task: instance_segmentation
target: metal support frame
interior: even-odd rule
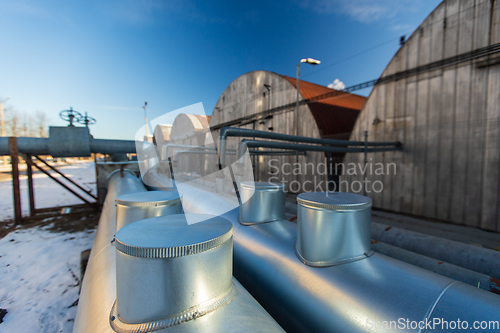
[[[32,166],[33,166],[63,187],[81,200],[90,205],[96,204],[94,203],[96,202],[91,202],[86,199],[63,183],[56,178],[52,176],[49,172],[45,170],[41,167],[36,164],[32,161],[31,160],[27,160],[27,164],[28,163]],[[65,180],[66,179],[68,178],[64,176]],[[91,197],[95,198],[94,196]]]
[[[11,160],[12,170],[13,197],[14,205],[15,223],[18,224],[22,223],[22,215],[21,204],[20,191],[19,174],[19,170],[18,166],[19,162],[18,158],[17,141],[17,137],[9,137],[9,148]]]
[[[88,195],[97,200],[97,197],[91,194],[90,191],[84,188],[66,176],[58,170],[39,157],[40,156],[35,155],[34,157],[51,169],[63,177],[63,178],[71,183],[83,191]]]
[[[36,215],[36,210],[35,206],[34,193],[33,174],[32,167],[30,163],[26,162],[27,168],[27,178],[28,184],[29,198],[30,216],[33,216],[32,217]],[[27,153],[24,157],[26,161],[31,161],[32,161],[32,156],[28,154]]]

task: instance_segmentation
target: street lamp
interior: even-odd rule
[[[296,134],[298,137],[299,133],[299,94],[300,96],[299,87],[300,67],[301,63],[305,63],[313,65],[317,65],[321,63],[321,61],[313,59],[314,58],[308,58],[306,59],[301,59],[299,63],[297,65],[297,91],[296,112]],[[297,160],[298,158],[298,153],[297,155]]]
[[[145,123],[145,133],[146,139],[147,141],[148,131],[147,116],[146,109],[147,105],[147,101],[146,101],[143,107],[144,111]]]
[[[296,84],[297,88],[296,112],[296,136],[300,135],[299,134],[299,95],[300,97],[299,87],[300,67],[301,63],[305,63],[313,65],[317,65],[321,63],[321,61],[312,58],[309,58],[305,59],[301,59],[299,63],[297,65],[297,80]],[[298,165],[299,159],[299,154],[297,150],[296,157],[296,162]],[[298,182],[298,174],[296,178],[297,182]]]

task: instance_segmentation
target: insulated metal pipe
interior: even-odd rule
[[[90,139],[90,149],[92,153],[112,154],[125,153],[136,153],[135,141],[129,140],[116,140],[94,139]],[[50,155],[49,144],[49,138],[17,137],[18,152],[34,155]],[[0,155],[9,155],[8,142],[8,137],[0,137]]]
[[[117,140],[95,139],[91,139],[90,144],[91,152],[94,153],[110,154],[125,153],[136,153],[136,142],[132,140]]]
[[[451,321],[465,321],[472,326],[475,321],[494,321],[498,324],[500,309],[500,296],[487,292],[377,253],[364,259],[340,265],[320,268],[305,266],[295,255],[294,246],[297,236],[297,225],[285,220],[248,226],[238,224],[238,209],[232,209],[222,216],[233,222],[234,234],[234,275],[288,332],[373,332],[381,322],[410,323],[405,332],[422,332],[417,323],[442,320]],[[205,189],[184,184],[182,193],[185,212],[210,214],[215,208],[232,207],[229,198],[211,196]],[[491,326],[483,331],[495,332],[499,328]],[[197,200],[200,196],[209,198],[204,202]]]
[[[487,275],[432,258],[416,253],[372,239],[372,250],[377,252],[436,273],[487,291],[490,291],[500,295],[500,280],[491,277]]]
[[[372,238],[376,240],[433,258],[437,259],[462,267],[499,279],[500,279],[500,252],[476,246],[454,241],[403,229],[372,222]]]
[[[249,153],[253,156],[267,155],[272,156],[286,156],[291,155],[295,156],[298,152],[299,155],[307,155],[305,151],[303,152],[299,152],[291,150],[290,151],[282,150],[250,150]],[[214,148],[214,150],[209,151],[189,150],[184,151],[180,151],[176,154],[201,154],[216,155],[217,153]],[[233,152],[228,153],[229,150],[226,150],[226,155],[236,155],[236,150],[231,151]]]
[[[109,323],[109,314],[116,297],[116,283],[115,248],[111,243],[115,233],[115,222],[116,216],[115,201],[118,196],[129,193],[146,192],[147,190],[133,172],[126,170],[116,170],[108,176],[106,197],[101,214],[95,238],[82,286],[73,333],[113,333]]]
[[[327,145],[344,147],[353,146],[364,146],[366,142],[360,141],[353,141],[329,139],[323,139],[299,136],[290,135],[271,132],[261,131],[241,128],[223,127],[220,131],[219,163],[221,166],[225,166],[225,159],[226,141],[229,136],[240,137],[254,138],[254,137],[292,142],[309,143]],[[389,146],[400,147],[402,146],[401,142],[368,142],[368,146]]]
[[[17,143],[18,151],[21,153],[25,153],[33,155],[48,155],[48,143],[49,139],[45,138],[17,137]],[[9,137],[0,137],[0,155],[9,155]]]
[[[114,323],[113,327],[120,332],[148,332],[181,333],[208,332],[212,333],[227,332],[248,332],[252,331],[272,333],[283,332],[282,328],[275,321],[256,301],[236,279],[232,279],[235,297],[228,304],[224,305],[218,299],[211,303],[213,311],[205,315],[207,307],[207,303],[197,304],[201,307],[192,313],[182,313],[180,318],[189,321],[159,330],[153,325],[136,326],[124,323],[116,325],[118,312],[113,320],[115,302],[117,293],[116,270],[116,248],[111,244],[115,231],[115,201],[118,196],[130,193],[146,192],[145,188],[139,179],[132,172],[125,170],[117,170],[108,176],[108,191],[99,223],[95,239],[82,287],[74,326],[73,333],[114,333],[110,321]],[[205,283],[214,283],[214,280],[205,281],[199,280],[200,275],[185,275],[185,280],[177,282],[183,285],[188,281],[199,287],[201,294],[193,295],[188,295],[186,299],[195,300],[201,296],[209,296],[203,288]],[[140,283],[144,280],[150,266],[145,262],[146,269],[134,272],[138,279],[132,279],[137,286],[133,291],[135,296],[140,295],[141,288]],[[137,311],[150,315],[162,310],[159,305],[146,301]],[[147,277],[158,286],[160,291],[173,280],[157,279],[153,276]],[[148,246],[150,237],[141,237],[144,233],[134,233],[140,237],[136,240]],[[187,247],[188,251],[206,249],[205,243],[200,246]],[[190,269],[184,265],[174,267],[174,273],[181,269]],[[212,266],[205,267],[202,265],[197,268],[210,270]],[[161,233],[154,241],[162,240]],[[130,262],[134,257],[126,257]],[[156,259],[145,258],[146,261]],[[170,306],[178,306],[173,302]],[[197,319],[189,320],[191,316]]]
[[[288,149],[302,151],[315,151],[324,152],[341,153],[370,152],[379,152],[399,150],[402,148],[393,147],[379,148],[360,148],[338,147],[299,144],[282,142],[268,141],[248,140],[244,139],[240,141],[238,148],[238,158],[242,157],[246,151],[247,148],[263,147],[267,148]]]

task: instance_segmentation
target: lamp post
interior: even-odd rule
[[[300,135],[299,134],[299,100],[300,92],[299,87],[300,67],[301,63],[305,63],[313,65],[317,65],[321,63],[321,61],[312,58],[309,58],[305,59],[301,59],[299,63],[297,65],[297,80],[296,84],[297,88],[296,112],[296,136]],[[299,159],[299,154],[297,150],[296,157],[296,162],[298,165]],[[298,173],[296,177],[297,183],[298,181]]]
[[[146,101],[143,107],[144,111],[145,123],[145,134],[147,140],[148,132],[147,115],[146,111],[147,105],[147,101]]]

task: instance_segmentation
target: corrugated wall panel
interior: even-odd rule
[[[395,153],[373,154],[373,162],[382,162],[387,165],[392,159],[397,165],[397,176],[385,178],[383,200],[377,195],[372,195],[375,207],[477,227],[489,230],[500,231],[499,203],[500,199],[500,65],[492,61],[500,55],[496,55],[408,77],[395,83],[378,85],[374,88],[357,121],[350,139],[360,139],[365,130],[371,131],[370,138],[380,139],[380,131],[385,132],[383,139],[401,138],[405,145],[405,152]],[[500,19],[499,0],[446,0],[435,9],[405,43],[388,66],[383,76],[391,73],[394,63],[399,71],[413,68],[500,42]],[[346,157],[346,163],[361,159],[353,154]],[[382,121],[374,126],[372,122],[377,116]],[[372,180],[380,179],[376,175]]]

